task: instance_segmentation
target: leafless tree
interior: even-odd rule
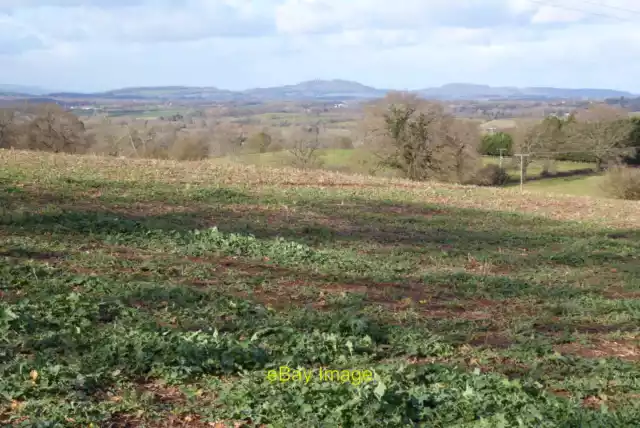
[[[319,155],[319,151],[322,147],[322,139],[323,126],[319,121],[315,124],[310,126],[305,126],[299,129],[295,130],[285,143],[286,150],[291,155],[293,167],[301,168],[320,167],[321,161]]]
[[[255,153],[264,153],[268,151],[274,139],[267,129],[262,129],[261,131],[253,133],[246,141],[246,148],[248,152]]]
[[[481,141],[481,135],[479,127],[474,123],[457,119],[452,116],[446,116],[442,122],[443,128],[442,132],[451,151],[452,179],[458,182],[463,183],[469,181],[476,172],[481,163],[478,148]]]
[[[601,171],[604,164],[610,161],[619,160],[624,154],[629,139],[634,127],[633,123],[629,120],[628,112],[622,109],[602,104],[603,105],[595,105],[576,113],[576,122],[569,128],[571,145],[577,150],[583,150],[593,156],[596,161],[596,170]]]
[[[0,148],[8,148],[12,147],[15,142],[15,117],[16,113],[14,109],[6,108],[0,108]]]
[[[242,125],[232,122],[220,122],[216,123],[212,122],[208,125],[209,132],[212,137],[212,142],[210,155],[214,157],[232,155],[240,153],[247,139],[247,133]]]
[[[26,147],[33,150],[40,150],[56,152],[76,153],[85,151],[87,147],[87,142],[85,136],[85,128],[84,124],[78,117],[55,104],[49,105],[39,105],[30,109],[30,113],[35,116],[26,126]]]
[[[518,153],[528,155],[522,158],[525,178],[529,166],[533,161],[536,156],[542,157],[546,160],[543,166],[543,173],[548,172],[550,167],[550,161],[555,158],[556,154],[571,147],[568,144],[567,129],[569,124],[573,123],[573,118],[566,120],[560,119],[556,117],[549,117],[537,123],[525,122],[521,122],[514,128],[507,132],[512,136],[514,143],[514,150]]]

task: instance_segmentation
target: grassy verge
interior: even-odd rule
[[[191,163],[121,160],[0,151],[0,420],[18,425],[75,426],[308,426],[615,427],[638,426],[640,383],[638,324],[640,317],[640,211],[637,203],[566,197],[551,198],[502,190],[469,188],[328,173]],[[309,381],[273,382],[270,373],[284,367],[316,370]],[[352,371],[348,381],[318,379],[319,369]],[[355,371],[371,370],[374,381],[363,382]]]

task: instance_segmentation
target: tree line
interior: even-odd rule
[[[430,180],[483,185],[501,185],[508,179],[508,173],[494,165],[483,165],[481,155],[499,155],[501,150],[507,157],[516,153],[529,154],[524,163],[525,174],[532,158],[547,159],[544,174],[552,161],[565,160],[592,162],[597,171],[621,163],[640,163],[640,118],[630,118],[625,110],[605,104],[593,104],[564,118],[548,117],[536,123],[522,125],[508,131],[484,136],[475,122],[452,115],[441,103],[424,100],[413,94],[393,91],[384,98],[365,104],[363,117],[354,135],[363,149],[376,159],[378,167],[394,170],[411,180]],[[256,153],[285,150],[289,153],[293,164],[298,167],[321,167],[319,149],[328,147],[353,148],[354,141],[348,137],[329,137],[321,120],[288,131],[247,126],[229,121],[212,123],[202,119],[203,125],[198,129],[185,129],[187,125],[173,122],[165,128],[150,125],[112,124],[110,118],[104,118],[106,128],[113,132],[100,132],[100,127],[89,130],[77,116],[56,105],[37,105],[24,108],[0,108],[0,148],[11,148],[73,153],[95,153],[113,156],[168,158],[180,160],[197,160],[243,152]]]

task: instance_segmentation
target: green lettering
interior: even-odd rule
[[[361,371],[359,370],[354,370],[351,375],[351,383],[355,385],[359,385],[362,381],[361,380]]]
[[[286,382],[290,380],[290,376],[289,371],[290,373],[290,368],[286,366],[281,366],[280,369],[279,373],[280,381],[282,382]]]
[[[274,370],[270,370],[268,373],[268,377],[267,377],[270,382],[274,382],[277,380],[278,376],[277,372]]]
[[[291,378],[291,380],[295,381],[299,381],[302,379],[302,375],[300,370],[295,370],[292,372],[294,372]]]
[[[333,381],[334,377],[332,376],[335,374],[336,381],[338,380],[339,376],[339,371],[337,370],[327,370],[325,376],[325,380],[328,380]]]

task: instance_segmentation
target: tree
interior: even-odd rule
[[[640,118],[636,117],[630,119],[630,123],[632,124],[632,130],[629,137],[627,145],[631,152],[624,158],[624,162],[630,165],[640,165]]]
[[[167,156],[171,159],[183,161],[195,161],[205,159],[209,156],[209,142],[205,133],[183,133],[177,136],[176,136],[171,145],[167,150]]]
[[[575,118],[571,116],[565,120],[554,116],[550,116],[537,123],[520,123],[511,133],[513,140],[516,153],[530,155],[523,158],[523,173],[526,178],[527,170],[532,161],[534,156],[540,156],[547,159],[543,167],[543,174],[548,173],[550,160],[556,159],[559,153],[566,149],[570,148],[568,137],[568,130],[571,125],[575,123]]]
[[[247,139],[246,143],[246,147],[249,152],[254,153],[266,153],[271,145],[272,141],[272,136],[265,129],[252,135]]]
[[[321,134],[324,128],[320,122],[313,125],[303,127],[295,131],[286,143],[286,149],[292,158],[292,165],[298,168],[308,168],[321,166],[322,162],[319,156],[319,151],[322,146],[322,141]]]
[[[240,152],[244,146],[247,140],[247,134],[242,125],[232,122],[223,122],[209,125],[210,133],[213,137],[213,143],[211,147],[211,156],[221,156],[234,155]]]
[[[481,147],[479,151],[481,155],[495,156],[499,156],[502,148],[502,153],[509,156],[513,154],[513,139],[510,134],[503,132],[495,132],[497,133],[485,135],[482,139]]]
[[[629,120],[628,113],[624,110],[603,104],[604,105],[595,105],[576,113],[576,120],[569,128],[571,132],[569,137],[571,145],[576,149],[591,153],[596,161],[596,170],[600,172],[605,163],[622,159],[625,154],[629,154],[628,143],[630,136],[634,129],[633,123]]]
[[[447,144],[451,150],[452,179],[461,183],[468,182],[476,172],[476,168],[479,164],[480,157],[478,151],[478,145],[481,140],[481,136],[479,127],[471,122],[457,119],[452,116],[445,116],[442,122],[442,132]]]
[[[384,99],[367,106],[362,127],[364,146],[377,156],[381,165],[399,170],[408,178],[414,180],[443,179],[460,179],[459,169],[467,157],[476,150],[479,142],[479,134],[472,132],[451,115],[446,113],[442,105],[421,99],[414,94],[396,92],[388,94]]]
[[[76,153],[83,152],[87,149],[88,144],[85,138],[85,127],[83,122],[75,115],[54,104],[48,104],[34,107],[29,111],[36,116],[26,125],[26,144],[28,149],[56,152]]]
[[[127,131],[127,137],[135,156],[140,158],[155,157],[151,155],[154,151],[154,142],[157,136],[157,131],[153,126],[149,126],[148,121],[145,121],[143,127],[134,127],[128,124],[126,125]]]
[[[13,109],[5,108],[0,108],[0,148],[8,148],[12,147],[15,142],[16,131],[15,126],[15,117],[16,113]]]
[[[341,149],[353,149],[354,147],[353,141],[350,137],[346,136],[342,136],[337,139],[336,144],[336,148]]]

